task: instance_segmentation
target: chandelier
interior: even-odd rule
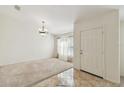
[[[39,28],[39,34],[44,37],[45,36],[48,34],[48,31],[46,27],[45,26],[45,21],[42,21],[42,26],[43,27]]]

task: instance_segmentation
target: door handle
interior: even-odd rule
[[[83,50],[80,50],[80,54],[83,54]]]

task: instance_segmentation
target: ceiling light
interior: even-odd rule
[[[39,34],[41,34],[41,36],[46,36],[48,34],[48,30],[45,26],[45,21],[42,21],[42,27],[37,30],[39,30]]]
[[[14,8],[18,11],[22,10],[21,9],[21,7],[17,5],[15,5]]]

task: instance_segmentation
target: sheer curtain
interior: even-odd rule
[[[57,40],[57,48],[58,54],[58,58],[65,61],[72,61],[73,55],[73,37],[72,36],[70,37],[62,37]]]

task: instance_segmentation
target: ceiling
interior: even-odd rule
[[[75,21],[75,20],[84,19],[100,14],[111,10],[114,9],[119,9],[120,13],[120,19],[123,20],[124,20],[124,6],[97,6],[99,5],[95,6],[89,5],[90,6],[82,5],[83,6],[79,5],[54,5],[56,6],[48,5],[29,5],[25,6],[21,5],[20,8],[21,8],[20,11],[15,10],[14,7],[15,6],[2,6],[4,5],[0,6],[0,14],[2,14],[2,13],[7,15],[11,15],[17,18],[24,19],[29,19],[33,21],[39,23],[37,24],[41,24],[41,21],[45,19],[49,32],[56,34],[60,34],[69,32],[73,31],[73,25]]]

